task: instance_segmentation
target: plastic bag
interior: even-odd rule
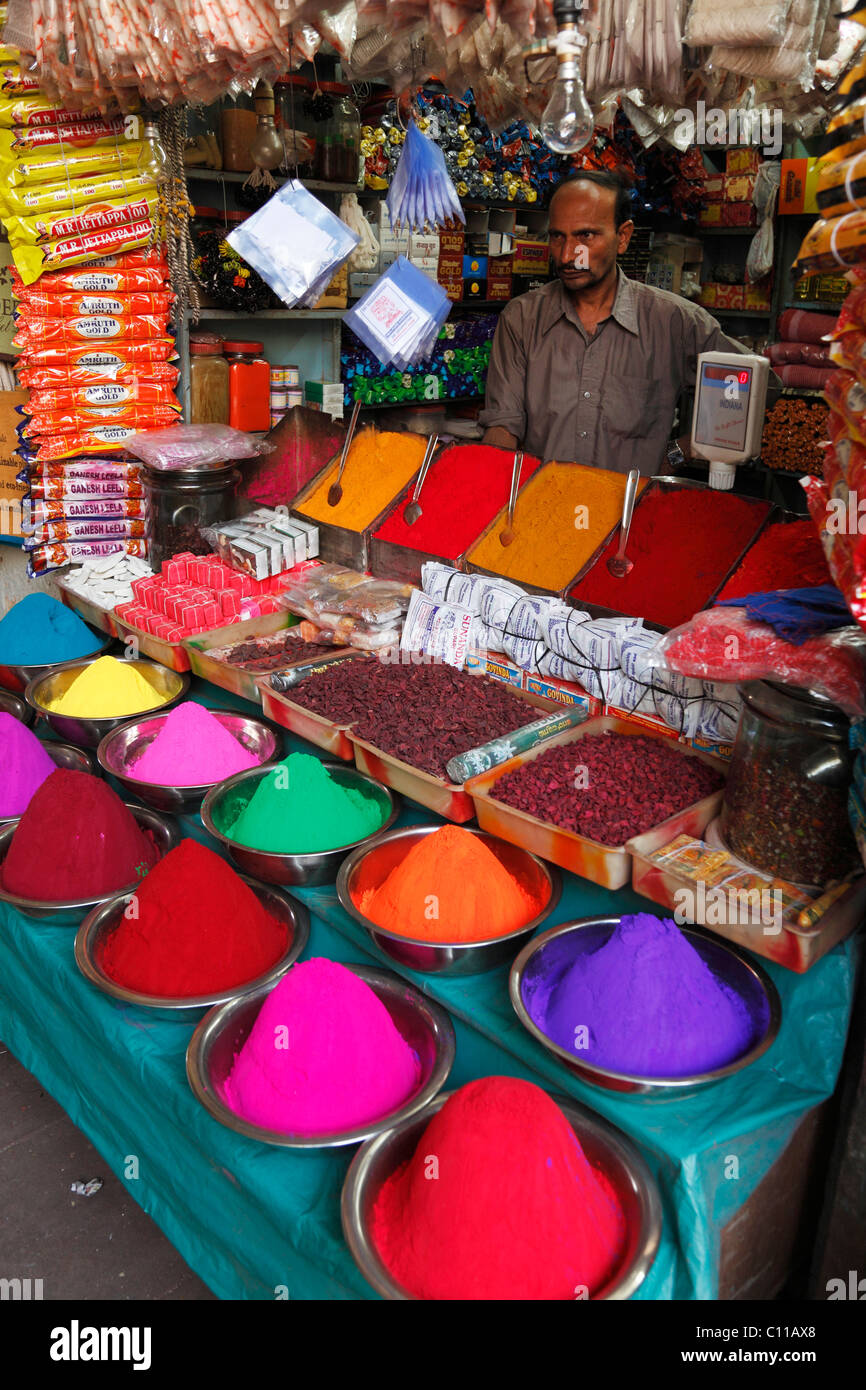
[[[784,38],[792,0],[748,0],[720,5],[717,0],[694,0],[685,28],[684,42],[693,48],[728,43],[745,47],[778,46]]]
[[[689,622],[665,634],[647,657],[647,666],[656,666],[685,675],[728,684],[764,678],[819,691],[851,717],[866,715],[866,635],[855,624],[795,645],[780,639],[767,624],[749,620],[743,608],[716,608],[699,612]]]
[[[286,183],[268,202],[228,236],[227,241],[260,275],[287,306],[311,306],[317,301],[336,272],[348,259],[360,238],[297,180]]]
[[[414,120],[410,120],[397,168],[389,188],[386,200],[391,226],[398,230],[404,226],[413,231],[435,230],[441,225],[455,221],[465,224],[465,216],[456,191],[446,168],[444,156],[438,145],[421,133]]]
[[[438,334],[450,311],[450,301],[444,289],[401,255],[394,263],[344,316],[344,322],[378,358],[384,366],[392,365],[401,370],[430,356]]]
[[[834,271],[837,266],[850,266],[866,260],[866,210],[858,210],[833,219],[820,219],[812,226],[802,242],[794,264],[794,272],[799,277],[819,273]]]
[[[369,222],[363,213],[356,194],[348,194],[343,196],[340,207],[340,219],[359,236],[359,242],[349,257],[347,264],[349,270],[356,272],[367,272],[378,270],[380,246]]]
[[[774,226],[773,219],[781,178],[781,165],[779,161],[766,161],[758,168],[752,200],[757,210],[759,229],[749,246],[746,264],[746,279],[752,283],[762,279],[772,271],[774,262]]]
[[[246,433],[221,424],[180,424],[163,429],[136,433],[124,442],[124,448],[154,469],[161,471],[208,468],[228,461],[254,457],[268,453],[273,446]]]

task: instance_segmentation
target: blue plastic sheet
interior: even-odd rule
[[[222,1299],[275,1297],[345,1299],[376,1297],[358,1272],[342,1239],[338,1198],[352,1152],[289,1153],[245,1140],[212,1120],[194,1098],[185,1080],[184,1056],[191,1026],[152,1020],[103,996],[79,976],[73,960],[74,929],[34,924],[0,903],[0,1037],[57,1100],[198,1274]],[[663,1243],[638,1299],[717,1298],[720,1232],[778,1159],[802,1117],[832,1094],[841,1064],[853,992],[856,946],[849,940],[800,977],[764,961],[781,994],[783,1017],[777,1042],[752,1068],[693,1097],[672,1101],[631,1100],[588,1086],[563,1069],[520,1025],[507,998],[507,969],[452,982],[401,972],[450,1009],[457,1031],[457,1056],[450,1087],[489,1073],[517,1076],[576,1098],[620,1127],[638,1144],[660,1183],[664,1210]],[[345,962],[382,962],[365,933],[341,910],[332,887],[297,891],[313,914],[308,956],[322,955]],[[646,901],[628,889],[614,893],[564,874],[564,892],[553,922],[648,908]],[[198,683],[193,692],[203,703],[249,708],[226,694]],[[407,803],[400,824],[437,819]],[[184,820],[184,831],[210,844],[199,821]],[[289,738],[288,745],[317,751]]]

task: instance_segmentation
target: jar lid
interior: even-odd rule
[[[336,82],[319,82],[319,89],[323,91],[344,95],[348,95],[350,91],[349,86],[345,84]]]
[[[264,346],[262,342],[228,340],[224,340],[223,345],[224,351],[236,353],[247,354],[261,353]]]
[[[218,339],[212,341],[206,340],[198,340],[190,339],[189,346],[189,351],[191,355],[222,355],[223,347],[222,341]]]
[[[847,737],[850,721],[847,715],[830,699],[816,690],[766,680],[756,680],[743,683],[740,688],[745,704],[767,717],[830,737]]]

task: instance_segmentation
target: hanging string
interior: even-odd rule
[[[155,121],[167,160],[167,178],[160,197],[162,233],[172,288],[177,296],[175,311],[176,322],[181,322],[188,311],[195,325],[199,321],[200,301],[198,287],[190,272],[194,253],[190,230],[190,218],[194,210],[190,200],[183,157],[186,134],[187,106],[162,109]]]

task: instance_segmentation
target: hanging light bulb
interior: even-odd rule
[[[169,163],[167,154],[160,138],[158,127],[155,120],[148,119],[144,122],[142,141],[142,149],[137,164],[138,172],[147,174],[154,184],[161,187],[167,183],[169,178]]]
[[[268,171],[276,167],[283,161],[285,154],[284,144],[275,124],[275,105],[273,88],[263,79],[257,83],[254,93],[254,106],[257,117],[257,126],[249,147],[249,151],[255,165],[261,170]]]
[[[554,0],[554,15],[557,25],[555,48],[557,59],[557,73],[550,99],[543,113],[540,129],[545,145],[559,154],[573,154],[583,148],[593,136],[594,119],[584,91],[578,60],[585,38],[578,33],[577,22],[581,7],[572,0]]]

